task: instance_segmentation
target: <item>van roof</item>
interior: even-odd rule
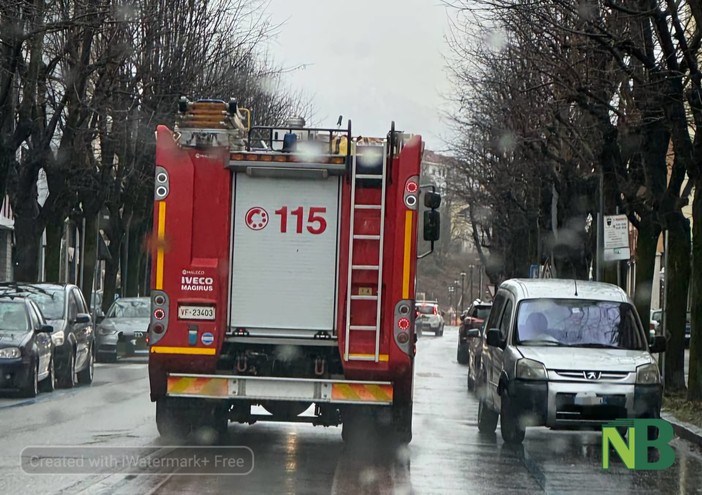
[[[629,302],[629,298],[625,291],[616,285],[600,282],[566,279],[511,279],[501,283],[500,288],[508,290],[514,294],[517,299],[551,298],[556,299],[578,299],[625,302]],[[576,294],[576,284],[577,286],[577,297]]]

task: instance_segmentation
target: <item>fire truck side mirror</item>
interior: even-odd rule
[[[424,205],[425,207],[433,210],[439,208],[441,202],[441,198],[440,194],[432,192],[424,192]]]
[[[423,236],[425,241],[429,241],[433,242],[439,240],[440,234],[440,213],[433,209],[431,210],[426,210],[424,213],[424,223]]]

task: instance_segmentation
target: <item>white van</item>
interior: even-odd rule
[[[483,350],[478,384],[480,396],[478,424],[481,431],[495,431],[499,417],[503,440],[510,443],[522,443],[526,426],[546,426],[552,428],[594,428],[617,418],[658,418],[661,410],[662,392],[659,367],[651,354],[665,351],[665,337],[655,335],[650,342],[635,308],[625,292],[619,287],[604,283],[553,279],[514,279],[505,282],[498,288],[486,326],[486,345]]]

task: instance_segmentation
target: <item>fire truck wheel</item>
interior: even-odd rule
[[[156,403],[156,417],[157,429],[162,438],[177,440],[183,439],[189,435],[192,429],[192,422],[184,410],[180,410],[175,407],[165,399],[159,399]]]

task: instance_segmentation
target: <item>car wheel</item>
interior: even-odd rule
[[[482,397],[479,401],[478,418],[478,428],[480,432],[485,433],[493,433],[496,431],[498,419],[498,414],[490,409]]]
[[[33,362],[30,366],[29,375],[26,384],[21,388],[20,393],[21,396],[27,398],[33,398],[37,396],[39,391],[38,388],[38,370],[37,366]]]
[[[475,390],[475,382],[471,374],[470,369],[467,374],[467,388],[469,392],[474,392]]]
[[[62,374],[59,378],[59,386],[62,388],[71,388],[75,387],[77,383],[77,379],[75,367],[76,363],[75,351],[71,349],[68,356],[67,362],[65,366]]]
[[[50,360],[49,369],[49,373],[47,377],[39,383],[39,390],[42,392],[50,392],[54,391],[55,387],[55,379],[56,381],[55,373],[54,360],[53,355]]]
[[[501,397],[501,401],[500,424],[502,437],[505,442],[509,444],[521,444],[525,437],[525,427],[520,423],[520,419],[516,413],[514,408],[506,391],[503,391]]]
[[[94,374],[94,365],[95,363],[94,354],[91,346],[88,355],[88,362],[85,368],[79,372],[77,377],[80,384],[85,385],[91,384],[93,382]]]
[[[461,346],[460,343],[457,349],[457,362],[460,364],[468,364],[469,360],[469,357],[468,350],[467,346]]]

